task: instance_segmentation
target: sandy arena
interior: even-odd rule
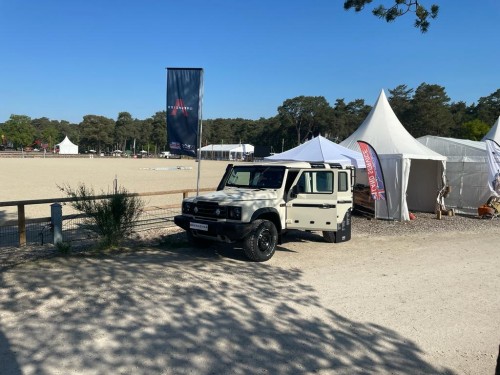
[[[0,201],[30,200],[35,199],[65,197],[64,193],[59,190],[58,186],[68,185],[74,189],[81,183],[93,188],[96,194],[111,192],[116,177],[119,186],[126,188],[130,192],[142,193],[183,189],[195,189],[197,183],[198,163],[190,159],[171,159],[149,158],[140,159],[126,158],[96,158],[0,158],[1,177],[0,182]],[[216,187],[225,169],[227,163],[214,161],[202,161],[200,177],[200,188],[209,188]],[[180,203],[183,195],[171,195],[158,197],[147,197],[143,198],[147,206],[164,205]],[[26,218],[50,216],[50,205],[32,205],[26,207]],[[0,224],[8,220],[17,219],[17,207],[0,207]],[[65,206],[64,210],[69,210],[69,206]],[[183,169],[174,169],[179,166]]]
[[[161,244],[137,243],[117,254],[106,256],[76,255],[29,262],[0,272],[0,374],[332,374],[494,374],[500,339],[500,283],[499,218],[489,222],[448,217],[441,221],[417,217],[416,222],[392,224],[365,221],[354,222],[353,240],[339,244],[328,244],[316,233],[293,232],[286,236],[273,258],[265,263],[248,262],[240,249],[218,243],[204,250],[191,249],[178,233],[163,237]],[[55,184],[91,183],[96,190],[109,189],[116,174],[120,185],[131,191],[146,192],[195,187],[197,164],[191,161],[151,159],[129,160],[86,160],[0,159],[2,169],[1,200],[33,199],[62,196]],[[203,162],[201,187],[215,187],[225,168],[225,162]],[[171,171],[144,169],[178,165],[193,169]],[[3,218],[8,219],[13,214],[4,211]]]

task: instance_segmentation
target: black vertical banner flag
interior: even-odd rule
[[[197,68],[167,68],[167,100],[166,104],[167,116],[167,128],[168,142],[171,153],[196,157],[198,143],[199,125],[199,121],[201,117],[201,107],[203,80],[203,69]]]

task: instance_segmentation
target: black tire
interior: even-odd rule
[[[248,258],[254,261],[261,262],[269,260],[274,255],[278,239],[278,234],[275,225],[271,221],[265,220],[256,220],[254,223],[254,228],[248,236],[244,239],[243,248],[245,253]]]
[[[189,229],[186,233],[189,244],[194,247],[201,248],[205,248],[211,245],[210,241],[202,238],[196,237],[193,234]]]
[[[324,240],[329,243],[334,243],[336,240],[336,232],[332,231],[324,231],[322,232]]]

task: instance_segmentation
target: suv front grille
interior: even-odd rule
[[[214,202],[204,201],[198,201],[196,205],[195,211],[198,210],[195,213],[195,216],[202,217],[213,218],[215,219],[226,218],[226,214],[227,208],[223,206],[219,206],[219,204]]]

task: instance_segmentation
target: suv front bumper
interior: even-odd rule
[[[178,226],[187,231],[191,231],[194,236],[227,242],[235,242],[243,239],[250,233],[253,228],[253,223],[242,223],[219,221],[210,221],[183,215],[176,215],[174,218],[174,223]],[[206,226],[206,230],[195,229],[191,228],[191,223],[200,224]]]

